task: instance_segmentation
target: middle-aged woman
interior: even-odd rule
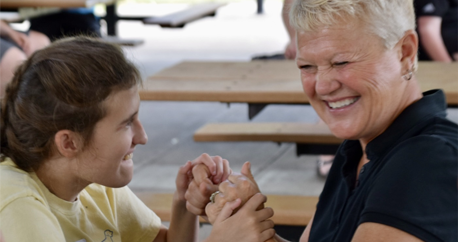
[[[303,88],[313,107],[335,136],[345,139],[338,151],[318,203],[316,212],[299,241],[355,241],[458,241],[458,195],[457,191],[458,135],[458,125],[446,119],[446,104],[442,90],[432,90],[422,94],[415,75],[418,40],[415,30],[415,18],[412,0],[295,0],[290,13],[291,22],[297,32],[297,65],[300,69]],[[242,197],[242,201],[259,191],[249,172],[244,175],[232,175],[220,185],[220,193],[215,193],[206,209],[209,219],[219,213],[226,202]],[[232,241],[230,237],[225,237],[218,241]],[[276,235],[276,241],[285,241]],[[196,202],[193,207],[203,206]],[[188,189],[188,193],[198,191]]]

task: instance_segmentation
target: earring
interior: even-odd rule
[[[413,72],[412,69],[414,68],[411,68],[408,72],[408,73],[402,76],[404,80],[408,81],[411,80],[412,76],[413,76]]]

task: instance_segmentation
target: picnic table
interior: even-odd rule
[[[90,7],[94,6],[94,5],[99,3],[108,4],[113,4],[116,0],[0,0],[0,8],[11,8],[34,7],[50,7],[67,8]]]
[[[276,60],[264,60],[262,61],[238,62],[205,62],[185,61],[157,73],[146,80],[140,92],[140,99],[145,100],[178,101],[213,101],[229,103],[248,103],[248,114],[250,119],[257,115],[266,106],[272,104],[310,104],[303,91],[300,79],[300,73],[294,61]],[[296,155],[307,154],[333,154],[341,141],[335,138],[328,129],[317,124],[273,123],[219,123],[206,125],[194,133],[194,140],[200,142],[229,141],[261,141],[284,142],[296,142]],[[422,90],[443,89],[449,107],[458,107],[458,63],[447,64],[436,62],[420,62],[416,75]]]
[[[135,40],[123,41],[113,39],[113,36],[117,35],[116,26],[117,20],[128,20],[141,21],[145,24],[156,24],[162,27],[178,28],[182,28],[188,23],[207,16],[214,16],[218,8],[225,5],[224,3],[206,3],[196,4],[184,10],[160,17],[142,16],[135,17],[125,16],[119,16],[117,13],[117,0],[0,0],[0,9],[5,10],[5,9],[32,8],[54,8],[53,10],[59,9],[85,7],[91,7],[97,4],[106,4],[106,16],[103,17],[107,24],[107,34],[111,37],[107,41],[116,42],[127,45],[138,45],[144,41]],[[16,16],[6,16],[2,18],[11,21],[16,21],[21,20]]]
[[[300,73],[294,61],[282,60],[259,60],[261,61],[238,62],[212,62],[186,61],[165,69],[149,77],[144,83],[144,88],[139,92],[142,100],[192,101],[213,101],[229,103],[247,103],[253,107],[251,111],[254,116],[264,105],[275,104],[308,104],[309,102],[303,91],[300,79]],[[443,89],[449,106],[454,107],[458,106],[458,63],[420,62],[416,76],[423,91],[434,89]]]

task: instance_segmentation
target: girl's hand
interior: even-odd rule
[[[180,170],[178,174],[176,183],[178,196],[180,200],[186,201],[187,207],[189,211],[197,215],[205,215],[205,207],[209,200],[209,196],[218,188],[213,184],[219,184],[223,179],[225,180],[232,173],[228,161],[218,156],[210,156],[207,154],[203,154],[192,161],[188,161]]]

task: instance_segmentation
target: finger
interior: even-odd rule
[[[209,201],[209,198],[212,192],[211,188],[210,187],[206,187],[206,184],[197,185],[194,181],[192,181],[189,186],[185,194],[185,197],[186,201],[193,205],[194,207],[198,208],[203,209]]]
[[[195,215],[205,215],[205,210],[201,208],[196,207],[187,201],[186,204],[186,208],[187,210]]]
[[[216,165],[210,156],[206,153],[204,153],[193,161],[193,165],[201,163],[205,164],[209,169],[212,175],[216,175]]]
[[[274,228],[275,225],[273,221],[269,219],[270,220],[267,220],[260,222],[260,226],[259,224],[260,230],[261,232],[269,229]]]
[[[218,188],[221,193],[225,193],[229,187],[233,184],[230,180],[226,180],[224,181],[221,183],[220,183]]]
[[[224,181],[228,179],[229,175],[233,174],[232,173],[232,171],[229,165],[229,161],[227,159],[223,159],[223,165],[224,173],[222,178],[221,181]]]
[[[275,230],[272,228],[266,230],[262,232],[261,231],[260,237],[260,241],[271,242],[275,242],[277,241],[273,239],[273,237],[275,234]]]
[[[241,170],[241,174],[242,174],[247,177],[251,180],[254,181],[254,178],[251,171],[251,163],[248,161],[244,163]]]
[[[176,184],[177,188],[182,189],[186,189],[188,186],[189,180],[188,173],[191,169],[191,164],[189,161],[184,164],[184,165],[180,167],[176,178]]]
[[[274,214],[274,212],[272,208],[268,207],[266,208],[264,208],[256,212],[256,216],[259,222],[260,221],[264,221],[270,219]]]
[[[233,211],[234,210],[241,205],[241,200],[239,199],[234,200],[236,201],[228,202],[226,203],[220,213],[216,219],[215,223],[218,223],[223,221],[230,217]]]
[[[192,169],[192,174],[197,184],[200,184],[206,180],[207,180],[210,182],[211,182],[209,178],[211,175],[209,168],[204,164],[196,164]]]
[[[213,156],[212,159],[214,162],[216,166],[216,173],[213,177],[213,179],[212,179],[215,184],[219,184],[222,181],[223,171],[224,173],[223,168],[224,168],[223,163],[223,159],[219,156]]]
[[[257,193],[249,199],[241,209],[247,210],[254,211],[258,208],[258,206],[266,202],[268,198],[260,193]]]

